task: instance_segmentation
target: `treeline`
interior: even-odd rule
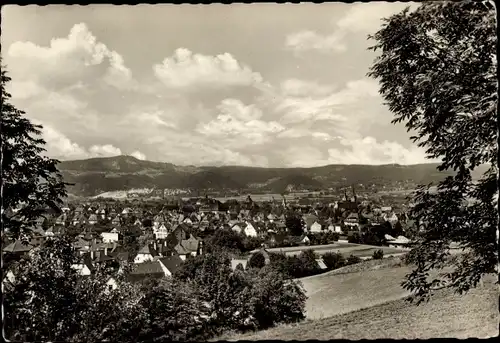
[[[132,342],[207,340],[229,330],[242,331],[265,329],[281,323],[291,323],[303,320],[306,296],[301,285],[271,266],[246,270],[232,270],[228,255],[222,252],[205,254],[186,263],[172,278],[147,280],[133,283],[126,280],[132,266],[126,262],[99,265],[91,276],[80,276],[73,266],[78,263],[78,257],[68,238],[57,238],[34,250],[12,267],[13,276],[4,281],[4,326],[6,338],[15,341],[39,341],[96,342],[109,341]]]
[[[321,256],[323,262],[324,262],[326,269],[322,268],[318,263],[319,256],[312,249],[307,249],[297,255],[289,256],[283,253],[266,253],[269,259],[268,264],[269,266],[290,278],[300,278],[314,275],[331,270],[337,269],[345,266],[358,263],[362,261],[358,256],[351,255],[346,258],[340,253],[327,253]],[[247,269],[260,269],[266,267],[266,258],[262,252],[257,252],[252,255],[247,264]]]

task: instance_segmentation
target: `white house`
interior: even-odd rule
[[[316,221],[311,225],[310,230],[311,232],[318,233],[322,231],[322,225],[320,224]]]
[[[102,240],[104,243],[108,243],[119,242],[120,238],[120,234],[119,234],[118,230],[114,229],[110,232],[105,232],[101,233]]]
[[[251,223],[247,222],[246,224],[247,224],[245,228],[244,227],[244,232],[246,236],[251,237],[257,237],[257,232],[255,228]]]
[[[157,240],[158,239],[165,239],[168,235],[168,231],[165,225],[163,223],[158,227],[153,229],[153,232]]]
[[[138,253],[134,260],[134,263],[143,263],[147,261],[152,261],[155,257],[159,255],[156,250],[152,246],[148,244],[141,248]]]

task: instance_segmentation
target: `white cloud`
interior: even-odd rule
[[[288,35],[286,38],[286,47],[292,49],[297,52],[301,52],[311,50],[316,50],[326,52],[343,52],[347,50],[347,47],[343,41],[343,32],[335,32],[329,35],[324,35],[308,30],[304,30]]]
[[[75,159],[82,159],[92,157],[104,157],[121,155],[121,150],[109,144],[103,145],[93,145],[87,150],[82,147],[78,144],[72,141],[62,133],[52,127],[35,120],[34,122],[43,126],[42,132],[42,136],[46,143],[45,147],[47,151],[47,155],[60,159],[68,160]]]
[[[412,11],[420,5],[416,3],[395,3],[373,2],[371,3],[361,3],[349,5],[349,9],[344,16],[337,20],[332,28],[332,33],[326,34],[321,34],[311,30],[304,30],[291,34],[286,37],[285,46],[297,52],[301,52],[313,50],[321,52],[336,53],[347,52],[347,41],[350,34],[354,33],[373,34],[380,29],[383,23],[381,19],[390,17],[390,16],[399,12],[408,6]]]
[[[200,87],[217,88],[224,88],[233,86],[250,86],[262,83],[262,77],[258,72],[253,72],[249,66],[241,64],[229,53],[220,54],[215,56],[210,56],[199,54],[194,54],[189,50],[185,48],[178,48],[172,56],[164,59],[162,63],[154,65],[153,69],[156,76],[167,87],[179,89],[191,89]]]
[[[379,143],[375,138],[367,136],[362,139],[350,140],[341,140],[341,144],[350,149],[336,149],[334,148],[328,149],[329,157],[328,161],[333,164],[337,163],[352,164],[389,164],[393,163],[404,164],[415,164],[432,162],[426,158],[425,150],[417,147],[413,147],[409,149],[404,147],[400,143],[385,141]]]
[[[89,148],[89,152],[92,157],[111,157],[121,155],[122,153],[120,149],[112,145],[108,144],[104,145],[94,145]]]
[[[77,144],[73,142],[60,132],[49,126],[43,124],[42,136],[46,143],[45,147],[47,151],[47,155],[57,158],[62,159],[82,159],[88,157],[87,151],[81,147]],[[35,123],[40,124],[40,121]]]
[[[276,111],[284,113],[282,120],[285,123],[296,123],[309,120],[323,120],[340,123],[347,122],[347,117],[349,113],[341,113],[344,106],[355,104],[359,101],[371,97],[376,97],[378,94],[378,83],[374,81],[366,79],[351,81],[347,83],[345,87],[337,92],[327,96],[314,98],[310,96],[298,97],[283,97],[278,103],[276,107]]]
[[[117,52],[109,50],[103,43],[98,42],[96,38],[89,30],[86,24],[82,23],[73,26],[67,38],[60,38],[52,39],[48,47],[39,46],[30,42],[17,41],[8,48],[8,54],[12,61],[9,65],[9,69],[15,71],[16,80],[28,80],[43,84],[45,86],[57,86],[64,85],[68,86],[79,80],[86,80],[97,77],[106,84],[121,88],[131,87],[133,83],[131,71],[124,64],[123,59]]]
[[[325,95],[334,91],[334,87],[329,85],[321,85],[315,82],[308,81],[297,79],[287,79],[281,83],[281,90],[284,95],[297,96],[320,95]]]
[[[382,18],[388,18],[392,15],[397,14],[409,5],[411,10],[413,10],[420,5],[416,3],[400,3],[378,2],[373,2],[371,3],[361,3],[350,6],[345,15],[336,22],[337,27],[342,30],[354,32],[373,33],[380,29],[383,23]]]
[[[258,119],[262,117],[262,111],[253,105],[246,106],[241,101],[234,99],[227,99],[222,101],[218,108],[219,114],[216,119],[204,124],[198,126],[197,131],[207,136],[222,136],[225,138],[233,138],[242,139],[251,144],[261,144],[269,139],[269,134],[281,132],[285,129],[282,125],[274,121],[269,122]]]
[[[139,151],[135,151],[130,155],[140,160],[146,160],[146,155],[142,153]]]

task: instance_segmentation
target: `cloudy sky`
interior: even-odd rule
[[[380,19],[402,10],[408,3],[373,3],[213,5],[140,5],[131,7],[106,5],[78,6],[2,6],[2,41],[3,61],[13,80],[9,87],[14,103],[35,122],[43,124],[48,155],[63,160],[100,156],[131,155],[138,158],[180,164],[207,165],[300,166],[305,167],[332,164],[409,164],[426,162],[425,153],[413,145],[403,125],[390,125],[391,115],[378,93],[378,83],[365,76],[376,54],[368,50],[367,34],[376,32],[382,23]]]

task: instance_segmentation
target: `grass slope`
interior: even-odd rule
[[[377,339],[381,338],[406,339],[490,337],[498,335],[498,325],[499,321],[498,308],[498,287],[493,282],[494,276],[485,281],[483,287],[479,287],[462,296],[454,294],[449,290],[442,290],[437,293],[430,302],[417,306],[409,303],[402,299],[356,311],[319,320],[308,320],[299,324],[282,326],[263,331],[241,335],[233,335],[219,338],[226,340],[268,340],[272,339],[287,340],[303,340],[316,339],[320,340],[339,339]]]

